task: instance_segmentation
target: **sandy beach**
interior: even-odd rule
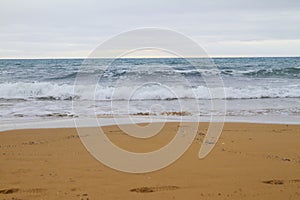
[[[294,25],[300,23],[300,0],[274,1],[253,0],[249,1],[209,1],[205,0],[171,1],[80,1],[62,0],[28,1],[0,0],[1,19],[0,46],[0,200],[300,200],[300,26]]]
[[[201,123],[196,138],[191,146],[180,159],[171,165],[159,171],[143,174],[130,174],[116,171],[105,166],[90,155],[82,144],[75,129],[71,128],[61,129],[45,129],[6,131],[0,133],[0,199],[80,199],[84,200],[91,199],[300,199],[300,177],[300,125],[286,125],[235,123],[226,123],[221,136],[213,151],[204,159],[198,160],[198,152],[207,129],[207,123]],[[179,123],[167,123],[158,136],[145,140],[132,138],[127,136],[116,126],[104,127],[104,131],[113,142],[124,149],[136,152],[146,152],[155,150],[165,145],[175,135]]]

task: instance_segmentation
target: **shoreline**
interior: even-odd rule
[[[180,120],[180,116],[169,116],[164,119],[163,116],[151,116],[147,117],[143,116],[122,116],[114,117],[104,116],[98,118],[73,118],[53,119],[43,119],[33,120],[26,122],[6,122],[0,125],[0,132],[12,130],[32,129],[49,128],[73,128],[77,127],[75,121],[76,120],[82,120],[79,124],[87,124],[79,127],[88,127],[105,126],[109,126],[116,125],[116,119],[118,119],[119,123],[122,124],[146,123],[151,122],[161,123],[164,122],[178,122],[182,121],[187,122],[193,122],[206,123],[210,122],[209,119],[199,121],[194,119],[197,117],[184,117]],[[229,117],[225,117],[224,123],[238,123],[261,124],[277,124],[300,125],[299,117],[291,117],[286,120],[283,116],[277,117],[279,116],[274,117],[273,120],[269,116],[267,117],[269,120],[259,118],[255,117],[251,117],[252,119],[237,119],[242,117],[235,117],[233,118]],[[95,123],[95,119],[99,120]],[[216,122],[223,122],[221,121],[213,121]],[[133,118],[134,122],[131,121]]]
[[[209,123],[200,123],[197,135],[189,149],[176,162],[165,168],[154,172],[142,174],[130,174],[117,171],[105,166],[90,155],[81,142],[75,128],[53,128],[18,130],[0,132],[0,171],[1,175],[0,190],[0,198],[7,199],[84,199],[150,199],[248,199],[296,199],[300,197],[299,189],[300,185],[300,159],[299,155],[300,125],[236,123],[225,123],[221,137],[212,151],[206,158],[200,160],[197,156]],[[103,130],[110,140],[120,147],[129,151],[138,152],[149,152],[160,148],[168,143],[178,128],[178,123],[172,122],[166,124],[159,134],[146,140],[129,137],[116,126],[104,126]]]

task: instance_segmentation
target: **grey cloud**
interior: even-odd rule
[[[120,32],[139,27],[166,27],[179,31],[205,43],[225,41],[294,40],[300,39],[300,0],[281,1],[277,0],[228,0],[200,1],[195,0],[183,1],[178,0],[168,1],[155,0],[151,1],[132,0],[126,1],[106,0],[102,1],[92,0],[81,1],[77,0],[64,1],[54,0],[50,1],[28,0],[21,1],[15,0],[1,0],[0,5],[0,40],[1,48],[0,57],[5,57],[5,49],[9,52],[19,52],[20,57],[23,52],[32,51],[32,55],[40,51],[47,55],[47,50],[53,52],[53,44],[56,44],[57,52],[73,51],[65,46],[72,46],[76,52],[87,51],[105,39]]]

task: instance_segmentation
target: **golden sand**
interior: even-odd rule
[[[204,159],[198,160],[198,152],[207,129],[207,123],[202,123],[192,145],[181,158],[171,165],[159,171],[143,174],[130,174],[117,171],[105,166],[90,155],[82,144],[75,129],[45,129],[9,131],[0,133],[0,199],[80,199],[84,200],[105,199],[190,199],[300,199],[300,125],[282,125],[235,123],[226,123],[220,139],[211,153]],[[122,148],[136,152],[146,152],[155,150],[163,146],[171,140],[178,128],[178,123],[167,123],[160,134],[149,139],[138,139],[127,136],[116,126],[104,127],[105,132],[112,141]]]

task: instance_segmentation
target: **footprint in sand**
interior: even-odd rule
[[[20,190],[17,188],[12,188],[8,189],[2,189],[0,190],[0,194],[10,194],[18,192]]]
[[[80,200],[89,200],[88,194],[86,193],[85,193],[81,195],[77,195],[77,196],[81,196]]]
[[[286,180],[282,180],[274,179],[272,180],[262,181],[262,183],[274,185],[278,185],[289,184],[298,184],[296,183],[300,184],[300,179]]]
[[[162,191],[167,191],[179,189],[179,187],[177,186],[158,186],[156,187],[142,187],[131,189],[130,192],[145,193],[157,192]]]

